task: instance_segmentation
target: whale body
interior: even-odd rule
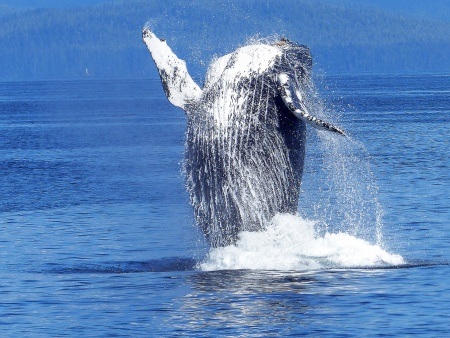
[[[310,80],[312,61],[309,49],[305,46],[294,43],[284,38],[272,44],[261,43],[245,46],[214,61],[209,68],[202,89],[191,78],[184,62],[175,55],[164,40],[160,40],[146,27],[143,31],[143,40],[149,50],[158,70],[164,90],[170,102],[186,111],[187,125],[184,167],[187,186],[196,221],[212,247],[224,246],[234,243],[241,231],[262,231],[276,213],[296,213],[305,155],[306,125],[344,135],[342,130],[309,114],[304,98],[306,86]]]

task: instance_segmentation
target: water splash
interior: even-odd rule
[[[198,264],[198,268],[205,271],[231,269],[291,270],[301,271],[308,270],[343,268],[378,267],[393,266],[404,264],[404,260],[401,256],[389,253],[377,245],[371,244],[364,240],[345,233],[326,233],[320,237],[315,228],[316,223],[294,215],[286,214],[277,214],[265,231],[256,232],[242,232],[238,241],[233,245],[211,249],[204,261]]]
[[[378,190],[365,147],[359,142],[350,138],[339,142],[321,134],[319,146],[327,150],[328,155],[322,157],[325,172],[327,179],[326,185],[328,189],[328,204],[334,207],[329,209],[326,218],[328,223],[333,222],[339,230],[375,242],[380,245],[382,244],[382,220],[383,210],[378,199]]]

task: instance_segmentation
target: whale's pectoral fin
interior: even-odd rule
[[[185,61],[178,58],[164,40],[156,37],[148,28],[144,28],[142,32],[143,41],[149,50],[158,70],[165,93],[167,97],[172,104],[185,110],[189,110],[189,105],[195,102],[200,98],[202,91],[198,85],[194,81],[188,73]]]
[[[280,94],[284,103],[289,110],[298,118],[308,124],[318,129],[331,131],[342,135],[346,135],[343,130],[317,118],[309,114],[303,99],[300,91],[293,86],[287,74],[283,73],[278,75],[278,82]]]

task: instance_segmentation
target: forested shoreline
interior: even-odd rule
[[[328,1],[297,0],[275,1],[271,0],[223,1],[203,1],[130,0],[110,2],[98,5],[76,8],[49,8],[29,10],[13,10],[9,7],[1,7],[0,34],[0,76],[3,80],[20,79],[44,79],[93,77],[98,78],[144,78],[156,75],[145,47],[141,41],[141,30],[146,21],[158,35],[167,39],[169,44],[181,58],[185,59],[195,76],[201,76],[210,60],[216,55],[222,55],[253,39],[278,36],[284,36],[309,46],[312,51],[316,68],[328,74],[397,73],[450,73],[450,22],[429,20],[404,16],[350,3],[339,4]]]

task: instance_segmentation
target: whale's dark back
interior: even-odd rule
[[[196,112],[188,116],[185,165],[187,186],[197,222],[212,246],[223,246],[235,242],[240,231],[257,231],[263,229],[275,214],[279,212],[296,213],[305,151],[305,125],[287,110],[278,94],[275,77],[270,72],[259,76],[238,79],[232,84],[228,83],[238,100],[228,105],[229,97],[224,97],[223,84],[219,83],[205,92]],[[236,110],[228,114],[224,124],[218,122],[211,113],[216,107]]]

